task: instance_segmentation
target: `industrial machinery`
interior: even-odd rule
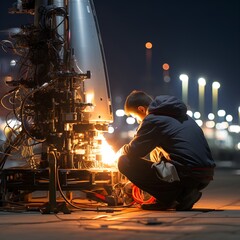
[[[66,213],[70,212],[67,206],[77,207],[71,202],[74,190],[82,192],[86,198],[104,202],[108,205],[115,206],[122,202],[116,188],[127,180],[119,173],[110,148],[104,152],[103,148],[106,143],[103,135],[108,129],[109,124],[113,121],[107,71],[102,43],[93,2],[92,0],[23,0],[17,2],[11,13],[33,14],[33,24],[22,26],[18,32],[10,35],[10,39],[1,41],[2,50],[15,54],[18,73],[7,78],[6,83],[11,89],[1,98],[1,103],[9,112],[6,118],[6,139],[2,146],[2,151],[0,160],[1,202],[3,206],[10,202],[31,201],[31,194],[36,191],[48,191],[47,201],[40,208],[43,213],[62,211]],[[27,163],[26,165],[6,167],[6,162],[12,160]],[[111,165],[105,160],[104,154],[112,160]],[[60,198],[65,201],[58,202],[60,192]]]

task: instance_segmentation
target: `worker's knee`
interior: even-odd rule
[[[129,164],[129,158],[125,155],[123,155],[119,157],[118,162],[118,167],[119,171],[123,174],[126,174]]]

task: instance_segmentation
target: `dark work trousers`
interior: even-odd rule
[[[199,181],[196,179],[191,178],[186,176],[183,178],[180,177],[181,181],[177,181],[170,183],[163,181],[156,176],[155,170],[151,167],[153,162],[142,158],[133,160],[128,158],[128,157],[124,155],[119,158],[118,163],[118,167],[120,172],[124,175],[135,185],[142,190],[145,191],[156,198],[159,202],[166,206],[170,206],[176,201],[181,202],[181,199],[184,199],[185,196],[195,189],[200,190],[206,187],[209,183],[209,181]]]

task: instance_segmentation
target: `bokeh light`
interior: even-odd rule
[[[150,42],[146,42],[145,47],[148,49],[152,49],[152,43]]]
[[[170,67],[169,64],[165,63],[162,65],[163,70],[168,71]]]

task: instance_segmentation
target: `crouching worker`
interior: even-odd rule
[[[161,95],[157,97],[153,100],[149,95],[142,91],[134,90],[127,98],[124,106],[126,114],[136,118],[140,125],[134,137],[129,144],[124,145],[119,151],[121,155],[118,160],[118,165],[119,171],[129,179],[134,184],[142,190],[150,194],[156,198],[156,203],[150,204],[143,204],[141,209],[152,210],[161,210],[174,209],[182,211],[191,210],[193,206],[202,196],[201,190],[205,188],[213,178],[215,164],[213,159],[207,142],[201,129],[191,117],[187,115],[187,107],[183,102],[172,96]]]

